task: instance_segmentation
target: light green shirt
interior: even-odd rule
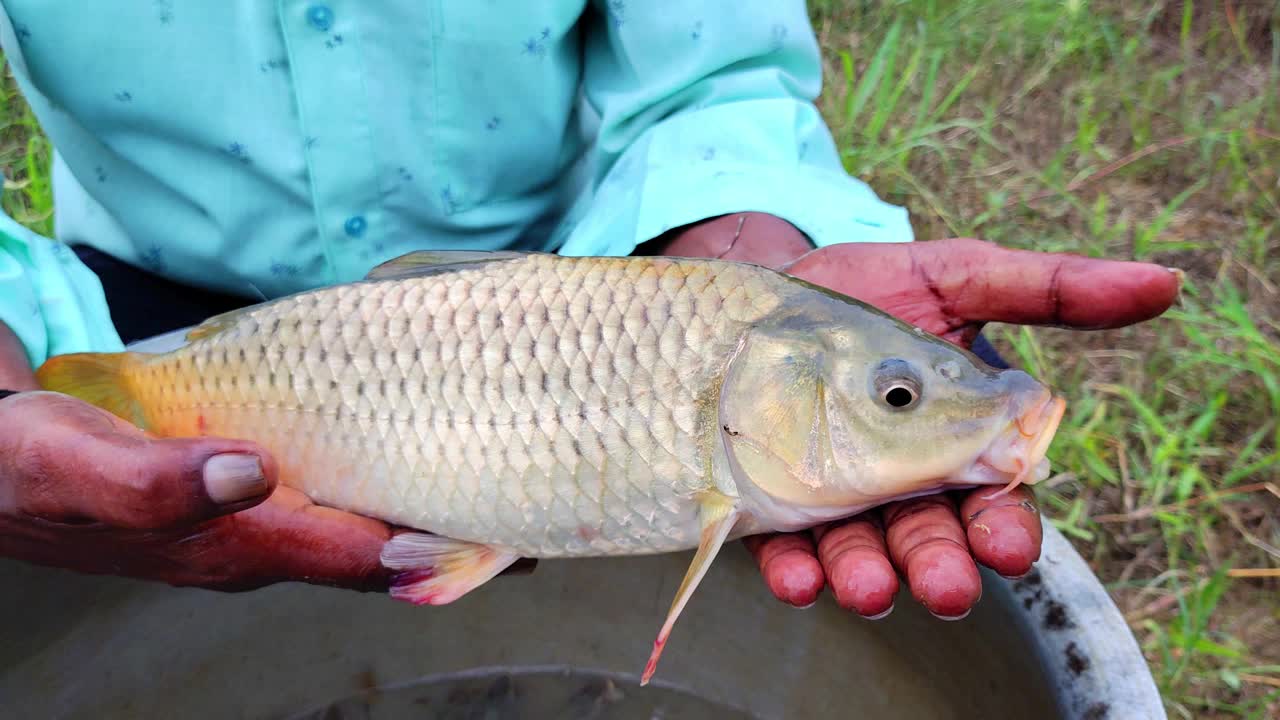
[[[906,211],[880,201],[864,183],[850,177],[814,103],[821,86],[820,53],[801,0],[455,0],[245,0],[238,2],[151,0],[50,3],[44,0],[0,0],[0,42],[27,100],[56,148],[56,241],[36,235],[7,217],[0,218],[0,318],[16,331],[35,365],[54,353],[120,348],[97,280],[66,245],[84,243],[180,282],[256,297],[270,297],[361,277],[376,263],[421,248],[528,249],[573,254],[622,255],[673,227],[732,212],[766,212],[790,221],[820,246],[835,242],[912,240]]]

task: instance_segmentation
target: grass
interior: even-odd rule
[[[974,0],[902,0],[874,3],[827,0],[810,5],[827,61],[827,85],[820,103],[842,148],[847,169],[911,211],[920,239],[970,235],[1016,247],[1158,262],[1188,271],[1188,284],[1181,304],[1159,320],[1129,329],[1092,333],[996,326],[989,332],[1004,351],[1070,397],[1070,412],[1051,456],[1060,472],[1040,494],[1048,517],[1090,561],[1129,620],[1145,651],[1172,717],[1280,717],[1280,293],[1280,3],[1026,1],[1015,5]]]
[[[41,132],[38,122],[19,92],[6,63],[4,81],[0,86],[0,168],[4,168],[4,185],[1,205],[6,214],[35,231],[48,236],[53,236],[53,202],[50,172],[50,143]]]
[[[1051,455],[1059,472],[1040,491],[1047,518],[1067,535],[1104,580],[1143,646],[1172,718],[1280,718],[1280,256],[1280,4],[1263,2],[1026,0],[1018,5],[977,0],[815,0],[809,5],[827,63],[827,84],[820,102],[852,174],[869,181],[884,198],[909,207],[920,239],[973,235],[1009,246],[1159,262],[1188,271],[1183,302],[1161,319],[1132,328],[1092,333],[996,326],[988,332],[1009,356],[1068,395],[1071,408]],[[47,143],[10,81],[0,108],[0,162],[6,170],[4,210],[40,233],[52,230]]]

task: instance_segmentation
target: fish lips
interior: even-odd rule
[[[958,486],[1005,485],[1003,489],[991,497],[1004,495],[1021,484],[1033,485],[1049,477],[1050,467],[1047,452],[1065,414],[1065,399],[1055,396],[1047,389],[1029,401],[1014,404],[1022,406],[1021,411],[1015,410],[1014,418],[978,458],[963,471],[948,479],[948,484]]]

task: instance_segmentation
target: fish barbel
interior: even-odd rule
[[[650,554],[697,549],[642,676],[647,683],[674,622],[724,541],[750,534],[804,529],[898,499],[960,487],[1036,482],[1047,474],[1046,450],[1062,417],[1064,402],[1024,372],[989,368],[978,357],[855,300],[758,265],[704,259],[567,257],[541,253],[422,251],[381,264],[361,281],[307,291],[211,318],[188,333],[186,346],[168,353],[67,354],[50,358],[37,374],[44,388],[81,397],[158,436],[219,436],[256,441],[276,457],[281,482],[326,505],[410,528],[387,543],[381,561],[397,573],[391,595],[420,604],[446,604],[485,583],[518,559]]]

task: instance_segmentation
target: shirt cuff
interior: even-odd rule
[[[914,238],[907,210],[882,201],[867,184],[848,175],[840,164],[838,151],[812,105],[773,100],[734,103],[675,116],[656,126],[623,154],[589,198],[582,198],[562,227],[559,253],[567,255],[624,255],[668,230],[719,215],[742,212],[768,213],[790,222],[818,246],[854,242],[911,242]]]
[[[35,233],[0,212],[0,318],[18,337],[33,368],[37,368],[51,356],[73,352],[114,352],[123,350],[123,344],[112,322],[101,284],[97,276],[85,266],[68,246]]]

